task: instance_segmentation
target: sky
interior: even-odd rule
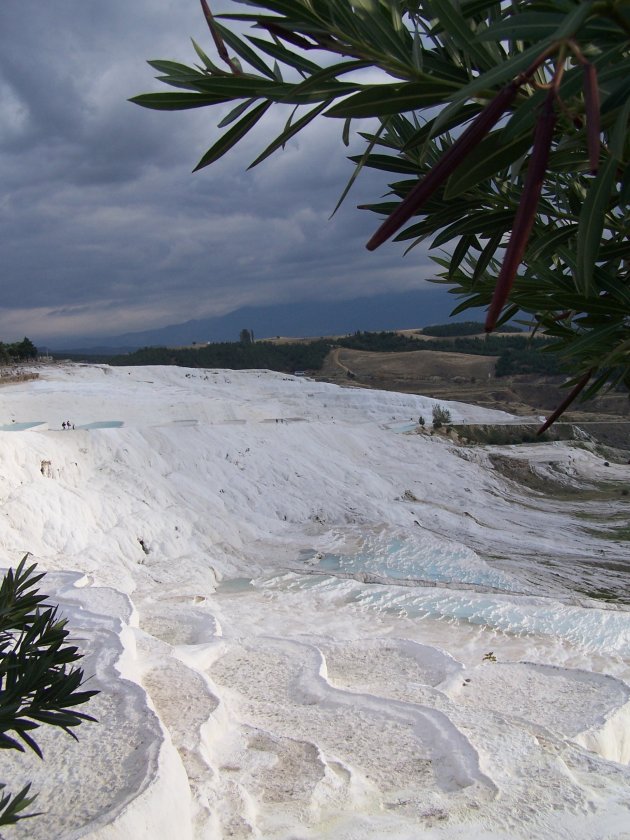
[[[26,335],[35,341],[114,335],[225,314],[240,307],[310,300],[337,300],[422,288],[435,271],[426,251],[417,248],[404,258],[402,244],[388,244],[372,254],[364,246],[378,225],[378,217],[355,207],[386,192],[386,177],[377,173],[361,178],[338,213],[328,219],[353,168],[348,151],[341,142],[341,120],[322,119],[250,173],[245,168],[278,132],[288,115],[271,110],[247,140],[216,163],[193,175],[192,168],[221,133],[216,126],[229,107],[170,113],[149,111],[126,101],[136,94],[163,89],[145,60],[158,58],[196,63],[191,36],[212,56],[213,46],[197,0],[53,0],[2,0],[0,7],[0,230],[2,234],[0,340],[8,343]],[[214,0],[213,12],[234,10],[231,0]]]

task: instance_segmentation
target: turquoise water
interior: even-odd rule
[[[413,431],[418,428],[417,422],[408,422],[408,423],[392,426],[389,428],[396,433],[400,434],[409,432]]]
[[[76,428],[86,430],[96,429],[111,428],[119,428],[124,425],[123,421],[115,420],[110,420],[108,421],[97,421],[90,423],[81,425]]]
[[[428,539],[420,541],[410,538],[388,537],[382,536],[366,538],[362,547],[357,553],[341,554],[328,553],[318,558],[315,568],[332,572],[340,572],[351,575],[364,573],[371,574],[390,581],[423,581],[437,583],[465,583],[507,591],[521,590],[521,586],[509,575],[490,566],[467,547]]]
[[[253,588],[252,579],[250,578],[228,578],[219,582],[216,587],[216,594],[228,594],[230,595],[251,592]]]
[[[25,430],[39,426],[45,425],[47,421],[33,421],[29,422],[18,422],[2,425],[0,427],[0,431],[20,431]]]
[[[604,610],[561,603],[548,598],[475,593],[455,593],[442,590],[429,591],[417,589],[412,592],[379,587],[379,591],[364,587],[355,591],[353,600],[362,606],[413,619],[428,617],[446,620],[458,620],[517,635],[532,634],[562,638],[584,649],[621,655],[626,654],[630,643],[630,613],[625,611]]]

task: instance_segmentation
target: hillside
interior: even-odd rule
[[[549,414],[561,402],[566,392],[563,388],[565,377],[528,374],[496,377],[497,357],[436,350],[417,350],[383,353],[339,347],[331,351],[320,370],[313,374],[317,379],[345,386],[376,388],[414,394],[424,394],[440,400],[455,400],[525,416],[537,416]],[[575,403],[563,418],[563,422],[578,423],[603,444],[630,453],[630,401],[624,392],[611,392],[584,403]],[[414,340],[426,341],[431,339],[414,336]]]

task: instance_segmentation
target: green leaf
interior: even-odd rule
[[[203,77],[206,75],[186,65],[172,61],[154,60],[150,60],[146,62],[159,72],[167,74],[168,77],[180,77],[184,79],[194,79],[199,76]]]
[[[227,114],[218,124],[217,128],[223,128],[231,123],[247,110],[252,105],[255,100],[251,99],[248,99],[238,105]]]
[[[630,99],[628,99],[619,114],[610,137],[609,146],[609,150],[612,157],[619,161],[623,161],[624,157],[624,149],[627,138],[627,134],[628,122],[630,118]]]
[[[200,59],[203,63],[207,70],[213,73],[220,74],[218,75],[225,73],[221,69],[214,64],[207,55],[196,42],[194,39],[191,39],[194,49]]]
[[[486,271],[495,254],[502,242],[504,231],[500,230],[492,235],[489,239],[476,262],[471,280],[472,280],[471,286],[474,287],[482,277]]]
[[[509,166],[530,148],[532,139],[529,133],[516,138],[509,143],[503,143],[502,132],[498,131],[492,133],[476,146],[448,179],[443,197],[449,201],[466,191],[477,186],[483,181]]]
[[[271,102],[263,102],[258,105],[247,114],[217,141],[204,155],[196,166],[193,171],[197,171],[215,161],[221,157],[241,139],[245,136],[271,106]]]
[[[594,4],[593,0],[580,0],[575,6],[572,12],[565,16],[564,22],[560,25],[554,34],[554,39],[559,40],[571,37],[575,35],[580,27],[585,21],[591,13]]]
[[[483,41],[520,40],[527,41],[542,40],[555,33],[564,20],[565,15],[553,12],[526,12],[520,14],[510,15],[506,18],[491,24],[489,28],[477,34],[477,39]]]
[[[318,65],[295,52],[289,50],[281,44],[267,41],[251,36],[247,36],[249,41],[260,50],[277,60],[298,70],[311,74],[315,73],[320,69]]]
[[[322,112],[330,103],[330,99],[318,105],[294,123],[288,127],[269,144],[261,154],[249,165],[248,169],[253,168],[283,145]]]
[[[434,82],[410,82],[410,83],[375,85],[367,87],[337,104],[325,114],[329,117],[355,118],[376,117],[397,114],[438,104],[443,100],[446,87],[450,93],[452,89],[451,83],[442,83],[442,86]]]
[[[254,68],[271,79],[275,78],[273,70],[269,68],[256,52],[252,49],[230,30],[215,20],[214,25],[225,42],[244,60]]]
[[[458,268],[468,252],[477,240],[474,235],[467,235],[461,237],[455,248],[451,259],[448,266],[448,273],[450,278]]]
[[[343,128],[342,133],[342,141],[347,148],[350,143],[350,130],[352,121],[350,117],[345,119]]]
[[[550,230],[544,235],[535,237],[532,242],[527,251],[527,262],[529,263],[538,259],[544,256],[551,256],[555,251],[559,245],[566,243],[568,239],[575,235],[578,229],[578,224],[569,224]]]
[[[459,91],[451,96],[451,104],[443,109],[433,125],[432,136],[436,136],[443,130],[443,126],[448,123],[461,111],[463,105],[467,100],[475,98],[482,92],[488,97],[495,96],[493,89],[499,85],[504,85],[512,80],[520,73],[528,69],[532,63],[551,43],[553,39],[547,39],[541,43],[534,45],[523,51],[515,54],[510,58],[488,71],[478,76],[466,85],[460,87]]]
[[[294,87],[292,91],[292,96],[294,99],[321,89],[323,84],[332,80],[336,81],[337,77],[353,71],[363,69],[369,66],[369,62],[363,61],[345,61],[321,69],[314,73],[308,78]],[[348,86],[347,93],[357,89],[361,86],[357,83],[353,83]]]
[[[341,22],[341,12],[344,18],[343,29],[344,33],[353,29],[360,40],[366,44],[370,44],[372,50],[380,55],[386,63],[396,62],[405,67],[411,69],[411,36],[404,27],[401,29],[394,25],[391,15],[384,14],[384,4],[378,3],[372,4],[372,8],[364,8],[358,3],[353,10],[348,3],[345,9],[343,3],[334,4],[333,14],[337,20]]]
[[[467,21],[461,14],[456,5],[448,0],[431,0],[430,6],[433,14],[435,14],[441,27],[450,35],[461,50],[468,55],[482,68],[491,68],[496,64],[496,60],[486,46],[479,43],[477,33],[472,30]]]
[[[614,187],[620,158],[623,153],[623,148],[630,111],[630,99],[620,113],[609,144],[610,154],[595,180],[591,185],[587,193],[580,216],[577,243],[577,263],[576,288],[585,295],[593,294],[593,274],[599,251],[605,219],[612,191]]]
[[[470,104],[463,107],[457,114],[453,114],[450,120],[444,122],[439,133],[434,130],[436,119],[431,120],[419,129],[417,129],[409,139],[404,144],[402,151],[409,151],[428,142],[429,138],[435,138],[441,134],[466,122],[479,114],[481,106],[474,104]]]
[[[275,79],[268,79],[257,76],[228,74],[221,76],[202,76],[195,82],[195,89],[202,93],[224,98],[228,100],[253,97],[258,98],[269,95],[278,97],[287,92],[291,86],[281,84]]]
[[[418,167],[412,162],[400,156],[387,155],[383,154],[370,154],[367,158],[363,155],[355,156],[348,158],[356,164],[363,160],[363,165],[369,168],[374,168],[383,171],[387,171],[406,174],[419,175]]]
[[[223,103],[230,101],[230,97],[214,95],[205,93],[149,93],[132,97],[128,101],[146,108],[157,110],[182,110],[203,107],[210,105]]]
[[[514,217],[514,212],[502,210],[461,218],[444,229],[431,244],[431,248],[435,248],[445,244],[454,237],[470,233],[475,233],[482,237],[488,237],[496,233],[503,233],[511,229]]]
[[[389,120],[385,119],[380,125],[377,131],[369,141],[367,146],[363,154],[356,165],[352,175],[346,184],[334,208],[330,218],[332,218],[342,204],[353,185],[375,145],[378,141],[380,134],[387,130]],[[375,212],[380,212],[379,208],[369,208],[375,210]],[[387,207],[392,207],[388,203]]]

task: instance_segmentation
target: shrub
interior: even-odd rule
[[[451,422],[451,415],[449,410],[443,406],[437,404],[434,405],[432,410],[433,424],[433,428],[436,429],[441,428],[443,425]]]

